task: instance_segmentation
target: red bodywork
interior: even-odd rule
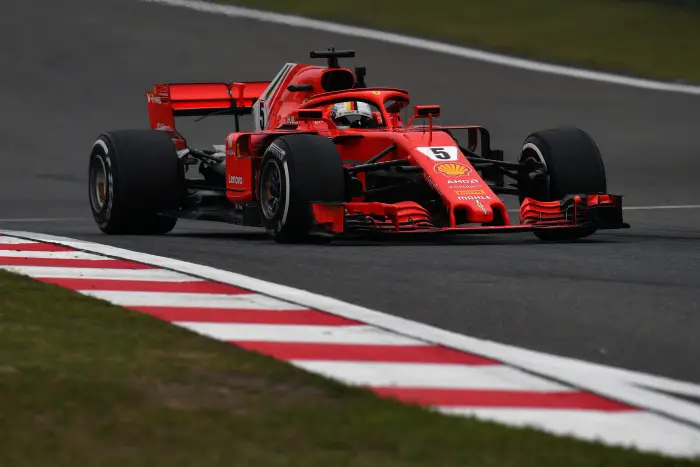
[[[505,205],[468,159],[449,132],[457,129],[470,131],[470,151],[476,150],[483,127],[477,125],[435,126],[432,119],[439,117],[440,106],[415,106],[411,120],[404,124],[401,113],[409,104],[409,93],[403,89],[355,87],[356,74],[346,68],[296,64],[287,64],[272,81],[259,82],[160,84],[147,94],[151,128],[171,132],[177,148],[186,148],[186,140],[175,130],[175,116],[205,115],[215,111],[252,115],[255,129],[247,132],[234,131],[224,137],[226,164],[226,196],[231,203],[255,203],[259,163],[266,148],[276,136],[288,133],[311,133],[334,139],[346,168],[364,163],[392,144],[397,147],[381,161],[408,159],[411,166],[420,167],[427,182],[441,198],[447,212],[447,222],[437,227],[430,212],[415,201],[391,203],[366,202],[362,197],[337,205],[313,204],[311,208],[318,226],[332,233],[348,232],[348,223],[356,221],[363,226],[360,230],[389,233],[406,232],[420,233],[442,231],[469,233],[579,227],[592,221],[591,213],[620,209],[620,197],[611,195],[577,196],[565,201],[541,202],[527,198],[521,205],[519,222],[513,225]],[[332,105],[339,102],[360,100],[369,103],[377,110],[373,115],[378,128],[338,129],[328,117]],[[413,118],[419,118],[426,124],[413,126]],[[342,89],[328,91],[330,81]],[[356,177],[364,184],[364,173]]]

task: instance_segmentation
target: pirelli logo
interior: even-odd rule
[[[473,195],[484,194],[484,191],[482,190],[458,190],[454,192],[458,195]]]

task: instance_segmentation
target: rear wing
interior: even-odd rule
[[[173,134],[174,138],[182,139],[175,130],[175,117],[190,116],[203,116],[211,114],[220,115],[233,115],[237,116],[250,114],[255,103],[269,85],[269,81],[257,82],[207,83],[179,83],[157,84],[152,91],[146,91],[150,124],[153,129],[167,131]],[[238,128],[238,118],[235,124]]]

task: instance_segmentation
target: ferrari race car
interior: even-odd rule
[[[89,197],[94,220],[106,234],[164,234],[173,229],[179,218],[226,222],[241,225],[262,227],[278,242],[301,242],[319,238],[374,234],[396,236],[405,234],[531,232],[542,240],[571,240],[585,237],[600,229],[629,228],[622,220],[621,196],[606,193],[606,176],[601,155],[594,141],[581,129],[565,127],[535,132],[526,137],[517,161],[504,161],[503,151],[491,148],[489,131],[480,125],[438,126],[433,121],[441,115],[439,105],[416,105],[408,115],[409,93],[402,89],[366,86],[363,66],[352,70],[339,66],[339,58],[355,57],[355,52],[330,50],[311,53],[311,58],[327,59],[325,66],[287,63],[271,81],[254,82],[159,84],[146,94],[151,129],[110,131],[99,136],[92,148],[89,163]],[[205,148],[192,148],[176,128],[175,117],[227,115],[235,129],[223,138],[223,144]],[[516,195],[520,203],[518,223],[513,223],[500,195]],[[252,116],[252,131],[241,131],[240,117]]]

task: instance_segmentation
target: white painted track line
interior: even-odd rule
[[[7,222],[18,223],[25,222],[32,223],[55,222],[64,222],[87,221],[93,218],[82,217],[80,218],[0,218],[0,222]]]
[[[187,293],[173,292],[166,293],[158,292],[86,290],[82,290],[81,293],[122,306],[138,306],[183,307],[216,308],[263,310],[290,310],[305,309],[306,307],[293,304],[262,295],[252,293],[238,294]]]
[[[83,260],[101,260],[110,259],[103,256],[77,251],[64,251],[58,252],[44,251],[0,250],[0,257],[30,258],[53,259],[57,259],[74,260],[78,259]]]
[[[623,207],[623,210],[670,210],[693,209],[700,209],[700,205],[694,204],[688,205],[670,205],[648,206],[635,206]]]
[[[21,244],[33,244],[38,243],[38,242],[30,240],[20,239],[12,237],[2,236],[0,236],[0,244],[8,244],[12,245]]]
[[[669,205],[647,206],[623,206],[623,211],[635,211],[658,210],[689,210],[700,209],[700,205],[696,204],[689,204],[687,205]],[[509,209],[508,212],[511,213],[519,213],[519,209]]]
[[[450,55],[472,60],[536,72],[643,89],[696,95],[700,95],[700,86],[671,83],[619,75],[566,66],[556,65],[499,54],[492,53],[477,49],[366,28],[312,19],[294,15],[275,13],[237,6],[219,4],[196,0],[140,0],[147,2],[186,8],[197,11],[237,18],[242,18],[295,27],[366,39]]]
[[[424,345],[423,342],[365,325],[330,326],[318,325],[274,325],[264,324],[202,323],[174,322],[174,324],[218,340],[237,341],[260,341],[275,342],[308,343],[347,344],[370,345]]]
[[[555,434],[570,435],[596,442],[602,435],[606,441],[622,445],[632,446],[641,442],[657,451],[674,453],[681,456],[689,452],[697,452],[697,446],[700,446],[700,433],[696,431],[669,421],[654,414],[642,412],[617,412],[566,410],[550,410],[519,408],[476,408],[443,407],[434,409],[445,414],[464,416],[472,416],[478,419],[522,427],[527,426],[536,427]]]
[[[30,276],[31,277],[51,278],[86,279],[101,279],[135,281],[150,281],[179,282],[202,281],[202,279],[171,271],[162,269],[149,269],[145,270],[135,269],[86,268],[51,267],[33,266],[4,266],[0,265],[0,269]]]
[[[374,386],[394,386],[420,388],[515,390],[550,391],[571,391],[571,388],[528,374],[516,369],[500,365],[489,366],[485,365],[474,366],[461,364],[449,364],[364,362],[294,360],[290,362],[303,369],[353,385]]]

